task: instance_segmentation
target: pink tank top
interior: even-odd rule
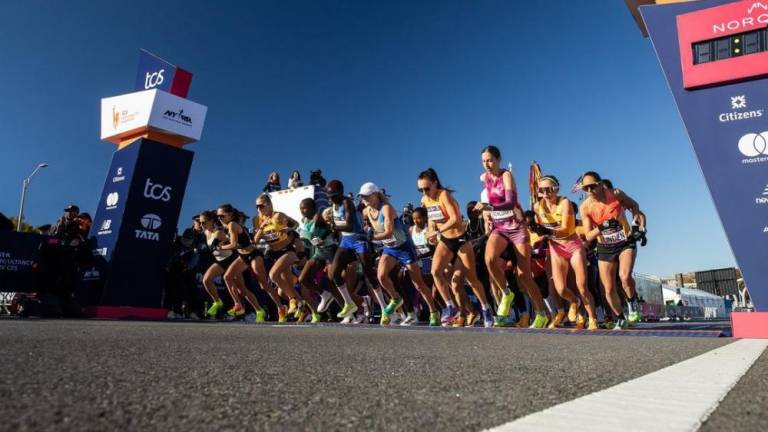
[[[515,217],[515,209],[521,208],[517,197],[517,192],[515,191],[512,198],[515,206],[514,208],[505,210],[491,210],[490,215],[494,228],[506,231],[518,230],[522,225]],[[503,182],[503,173],[507,170],[502,170],[501,174],[494,179],[491,179],[491,175],[487,173],[484,177],[484,182],[488,197],[489,203],[494,206],[502,204],[505,200],[505,190]]]

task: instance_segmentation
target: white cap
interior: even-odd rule
[[[358,194],[360,196],[369,196],[380,191],[379,187],[375,184],[371,182],[367,182],[362,185]]]

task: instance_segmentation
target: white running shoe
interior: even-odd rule
[[[179,319],[182,317],[181,315],[176,313],[172,310],[169,310],[168,315],[167,313],[166,319],[171,319],[171,320],[175,319]]]
[[[328,291],[323,291],[320,295],[320,302],[317,309],[318,313],[325,313],[328,308],[335,300],[332,294]]]
[[[191,312],[189,315],[189,319],[194,320],[200,320],[199,316],[194,312]]]
[[[405,315],[401,312],[397,311],[390,315],[390,325],[398,325],[404,321],[405,321]]]
[[[350,324],[353,322],[355,315],[354,313],[345,317],[341,322],[341,324]]]
[[[413,313],[414,312],[409,312],[399,325],[404,326],[409,326],[413,325],[416,321],[416,319]]]
[[[351,324],[360,324],[365,322],[366,321],[366,317],[365,314],[359,313],[354,315],[356,316],[355,317]]]

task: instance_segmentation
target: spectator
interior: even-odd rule
[[[310,184],[318,187],[325,188],[326,184],[326,181],[322,175],[322,173],[320,169],[309,172],[311,173],[310,174]]]
[[[267,193],[274,192],[281,190],[280,179],[278,172],[272,172],[269,176],[266,184],[263,189],[263,192]]]
[[[403,208],[401,216],[401,221],[405,226],[409,227],[414,225],[412,216],[414,207],[412,203],[408,202],[406,206]]]
[[[92,219],[89,213],[83,213],[79,214],[77,218],[80,228],[81,235],[86,239],[88,235],[92,224]]]
[[[303,186],[303,182],[301,181],[301,177],[299,172],[298,170],[294,170],[291,175],[288,182],[288,188],[292,189],[297,188]]]
[[[83,239],[80,224],[78,219],[79,211],[79,207],[75,205],[69,205],[64,210],[64,214],[57,222],[52,230],[51,234],[62,242],[63,246],[77,247],[82,243]]]
[[[35,232],[42,235],[50,235],[52,226],[51,224],[45,224],[35,228]]]

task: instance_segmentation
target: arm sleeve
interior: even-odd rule
[[[492,210],[510,210],[514,209],[519,206],[516,199],[516,195],[514,190],[509,189],[505,189],[505,198],[504,202],[492,206]]]

